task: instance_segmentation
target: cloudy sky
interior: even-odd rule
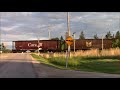
[[[65,33],[67,30],[67,12],[0,12],[0,36],[1,42],[2,42],[6,43],[7,47],[11,49],[12,47],[12,41],[19,40],[36,40],[38,37],[40,40],[44,39],[48,39],[48,32],[50,29],[51,33],[51,38],[63,36],[65,39]],[[81,31],[83,31],[85,35],[86,38],[93,38],[93,37],[96,33],[100,39],[101,38],[103,34],[104,35],[109,31],[113,34],[114,34],[119,30],[120,32],[120,27],[119,29],[120,23],[119,24],[120,18],[120,12],[70,12],[70,26],[71,36],[73,32],[76,32],[76,39],[78,39]]]

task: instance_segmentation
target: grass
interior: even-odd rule
[[[98,54],[94,54],[96,51],[94,52],[93,50],[91,51],[82,52],[85,54],[83,56],[78,54],[79,53],[81,52],[77,52],[78,56],[77,54],[76,56],[74,52],[74,55],[71,55],[70,59],[68,61],[68,69],[80,70],[84,71],[88,71],[101,72],[115,74],[120,74],[120,53],[118,49],[115,49],[115,51],[113,50],[111,51],[109,50],[100,51],[99,54],[97,50],[97,53]],[[65,67],[66,63],[66,58],[64,53],[60,54],[61,53],[55,53],[55,56],[53,53],[53,55],[46,53],[42,54],[44,53],[40,54],[42,56],[38,56],[34,54],[32,54],[33,58],[35,55],[35,58],[41,62],[43,62],[43,63],[57,67],[57,68],[66,69]],[[92,52],[92,56],[91,54]],[[112,52],[112,55],[111,53]]]
[[[119,56],[120,58],[120,49],[118,48],[114,48],[116,49],[103,50],[93,49],[85,51],[81,50],[74,52],[76,53],[72,52],[71,51],[71,55],[70,53],[71,57],[79,57],[77,56],[84,57],[98,57],[96,58],[101,57],[105,57],[103,56],[107,57],[106,56],[111,58],[113,55],[113,57],[116,56],[114,57]],[[41,53],[40,55],[45,58],[56,57],[65,57],[66,56],[66,52],[61,52],[63,53]]]
[[[59,65],[56,65],[49,62],[48,59],[46,59],[33,53],[32,52],[31,56],[42,63],[43,64],[45,64],[49,66],[53,66],[53,67],[61,69],[65,69],[65,68]]]
[[[82,69],[86,69],[88,71],[93,71],[100,72],[109,73],[120,74],[120,64],[119,66],[120,62],[120,61],[116,59],[117,60],[112,60],[114,59],[108,60],[104,59],[102,60],[98,60],[90,61],[88,60],[87,62],[83,62],[80,67]]]
[[[42,63],[46,63],[47,65],[48,61],[44,58],[40,57],[39,56],[35,54],[31,54],[31,56]]]

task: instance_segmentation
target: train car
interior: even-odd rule
[[[28,50],[32,52],[36,51],[36,49],[37,51],[39,46],[39,51],[54,51],[52,52],[57,51],[65,51],[67,50],[67,46],[64,46],[64,49],[61,49],[62,45],[61,47],[61,41],[59,40],[39,40],[39,43],[38,40],[31,40],[27,41],[13,41],[12,47],[13,45],[12,50],[14,52],[26,52]],[[102,39],[76,39],[75,42],[75,50],[85,50],[96,49],[100,49],[101,51],[102,47]],[[103,49],[107,49],[112,48],[112,39],[103,39]],[[74,42],[71,46],[71,50],[74,50]]]
[[[32,52],[36,51],[36,49],[37,51],[39,46],[39,50],[42,51],[55,51],[59,50],[60,46],[59,43],[60,45],[60,41],[58,40],[38,40],[40,41],[36,40],[30,40],[28,41],[13,41],[12,44],[12,51],[15,52],[26,52],[28,50]]]
[[[83,50],[96,49],[100,49],[101,51],[102,47],[102,39],[76,39],[75,42],[75,49],[78,50]],[[107,49],[112,48],[112,39],[103,39],[103,49]],[[71,50],[74,50],[74,44],[71,45]]]

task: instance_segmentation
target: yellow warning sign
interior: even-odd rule
[[[73,43],[73,40],[71,36],[68,36],[65,41],[66,41],[67,44],[70,45]]]

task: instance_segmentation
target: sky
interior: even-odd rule
[[[25,40],[37,40],[38,38],[41,40],[45,40],[49,39],[48,31],[50,30],[50,36],[51,38],[58,37],[60,38],[62,35],[64,39],[65,38],[65,34],[67,31],[67,12],[0,12],[0,38],[1,42],[4,42],[7,47],[7,48],[12,49],[12,41]],[[110,34],[114,34],[118,31],[120,31],[120,12],[69,12],[70,18],[70,30],[71,36],[75,31],[75,38],[78,39],[81,31],[83,31],[85,35],[85,38],[91,39],[96,33],[99,38],[101,38],[103,34],[104,37],[109,30],[112,33]]]

